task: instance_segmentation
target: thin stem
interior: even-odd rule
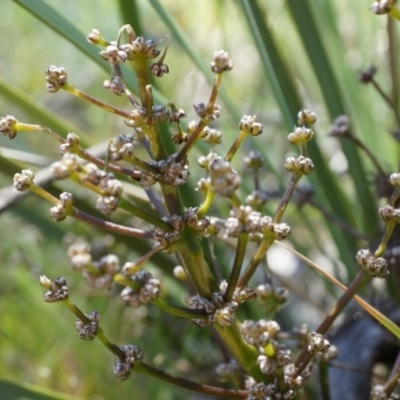
[[[106,111],[123,117],[127,119],[131,119],[131,114],[128,112],[119,109],[100,100],[95,98],[87,93],[84,92],[76,88],[69,84],[60,87],[70,93],[79,98],[87,101],[94,105],[99,107]]]
[[[60,200],[56,197],[51,194],[44,189],[32,182],[29,188],[30,191],[36,194],[53,204],[56,205],[60,203]]]
[[[273,236],[269,236],[264,238],[260,244],[256,252],[250,261],[244,273],[238,282],[237,287],[245,287],[255,272],[258,266],[264,258],[268,250],[273,243],[275,239]]]
[[[140,238],[152,239],[154,236],[152,231],[146,231],[128,227],[98,218],[79,210],[74,207],[71,211],[69,215],[74,218],[81,220],[95,226],[114,232],[128,236]]]
[[[350,140],[358,147],[365,152],[375,166],[375,167],[380,175],[384,177],[387,175],[384,170],[375,156],[365,144],[351,132],[350,132],[345,136]],[[398,124],[400,127],[400,114],[399,116]],[[374,79],[372,82],[375,83]]]
[[[152,214],[132,203],[123,197],[121,197],[118,206],[122,209],[143,220],[155,226],[156,226],[165,231],[168,232],[172,231],[173,229],[171,225]]]
[[[141,172],[132,168],[124,168],[117,165],[111,163],[107,163],[107,162],[97,157],[84,149],[80,147],[79,148],[76,154],[81,158],[94,164],[100,167],[105,168],[108,170],[121,175],[129,177],[135,180],[140,180],[142,176]]]
[[[213,198],[214,200],[215,192],[211,189],[209,188],[207,191],[206,197],[202,204],[200,206],[197,211],[197,214],[198,218],[202,218],[205,216],[212,204]]]
[[[225,157],[225,160],[230,162],[232,159],[234,155],[235,155],[241,144],[247,135],[246,132],[242,131],[240,131],[238,136],[234,142],[231,146],[227,153]]]
[[[291,178],[279,204],[275,213],[274,218],[274,222],[278,224],[281,220],[288,204],[297,184],[302,176],[302,172],[296,170],[292,172]]]
[[[246,399],[248,395],[248,390],[236,390],[228,389],[201,384],[181,378],[173,376],[165,372],[147,364],[142,362],[134,366],[134,371],[163,381],[174,385],[180,387],[185,388],[192,391],[224,399]]]
[[[206,126],[208,126],[209,122],[203,119],[204,120],[199,121],[193,133],[189,136],[187,141],[185,143],[179,152],[176,158],[177,162],[181,162],[185,159],[187,154],[199,136]]]
[[[200,310],[190,309],[172,304],[161,298],[156,298],[158,299],[153,300],[152,304],[165,312],[175,316],[190,319],[207,319],[207,315],[205,315],[205,310]]]
[[[354,237],[360,239],[370,242],[371,238],[367,235],[361,232],[349,225],[345,222],[329,211],[318,204],[312,199],[308,199],[307,201],[309,205],[310,205],[319,211],[326,219],[330,221],[344,231],[345,231]]]
[[[231,301],[239,279],[240,273],[245,255],[249,236],[247,232],[239,235],[238,240],[236,246],[236,252],[234,261],[230,275],[228,280],[228,284],[226,290],[224,294],[224,298],[225,302]]]
[[[110,342],[107,338],[104,332],[100,326],[98,326],[96,337],[103,343],[103,345],[122,360],[124,360],[125,356],[122,350],[116,345]],[[90,325],[92,321],[75,305],[67,298],[63,302],[70,310],[75,316],[85,324]]]
[[[320,388],[322,399],[323,400],[331,400],[331,398],[329,388],[329,380],[328,367],[328,363],[325,361],[320,361],[318,367],[319,365],[319,378]]]
[[[350,284],[347,289],[338,300],[328,314],[324,319],[315,332],[325,335],[328,330],[347,304],[350,302],[356,293],[367,281],[371,279],[371,275],[367,274],[364,270],[360,270],[357,275],[354,279]],[[295,362],[297,369],[295,375],[292,377],[294,378],[300,375],[304,370],[312,358],[312,355],[308,352],[307,345],[305,345],[302,350],[299,354]]]
[[[388,380],[384,386],[383,390],[389,398],[390,395],[394,390],[398,384],[400,377],[400,352],[399,352],[396,359],[393,369]]]
[[[210,121],[207,117],[201,120],[197,125],[196,129],[194,131],[190,136],[178,154],[177,158],[177,162],[182,162],[186,158],[187,154],[204,128],[209,125]],[[217,73],[215,77],[212,92],[210,96],[206,110],[206,114],[212,114],[214,109],[215,102],[218,94],[218,89],[220,85],[222,78],[222,73]]]

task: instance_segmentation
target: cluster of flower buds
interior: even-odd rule
[[[92,265],[93,263],[92,256],[90,253],[91,248],[88,242],[82,240],[78,240],[70,245],[67,251],[67,255],[69,259],[74,270],[82,270]]]
[[[128,344],[121,347],[121,349],[124,354],[124,358],[122,359],[118,356],[114,354],[114,374],[123,381],[127,379],[130,375],[131,371],[133,367],[141,362],[143,358],[143,354],[141,350],[135,345]]]
[[[34,172],[28,169],[29,170],[22,170],[21,173],[17,173],[15,174],[13,179],[14,187],[15,187],[17,191],[21,191],[22,192],[28,190],[30,186],[33,182],[34,176]]]
[[[0,118],[0,133],[5,136],[8,136],[10,140],[11,139],[15,138],[17,134],[16,126],[18,122],[16,118],[10,115],[8,115],[5,117]]]
[[[386,390],[384,385],[376,384],[371,389],[369,400],[398,400],[400,399],[400,395],[396,393],[392,392],[391,394],[387,394]]]
[[[330,344],[328,340],[324,339],[323,335],[316,332],[309,332],[308,335],[308,345],[307,349],[310,354],[315,355],[319,353],[325,353],[329,350]]]
[[[68,297],[68,289],[66,280],[62,277],[57,277],[52,281],[44,275],[40,275],[40,284],[47,290],[43,295],[45,301],[50,303],[55,302],[66,300]]]
[[[260,223],[260,228],[261,232],[265,235],[266,234],[272,233],[277,240],[282,240],[286,238],[287,238],[290,233],[290,227],[285,223],[276,223],[274,222],[272,217],[268,216],[265,216],[261,218]]]
[[[195,105],[194,106],[195,111],[198,116],[202,119],[208,121],[210,121],[215,120],[219,118],[221,113],[221,106],[218,104],[214,104],[212,108],[213,109],[209,109],[207,105],[202,102]]]
[[[175,186],[179,186],[185,183],[189,177],[188,164],[187,160],[183,160],[185,162],[177,161],[177,153],[171,155],[166,159],[158,161],[154,161],[150,164],[154,166],[159,170],[159,173],[154,175],[154,177],[157,181],[168,185]]]
[[[258,321],[248,320],[243,321],[240,326],[240,330],[246,342],[250,344],[259,348],[263,348],[273,340],[279,332],[280,328],[279,324],[275,321],[271,320],[266,320],[262,319]]]
[[[116,255],[112,254],[108,254],[100,259],[99,261],[95,261],[89,264],[85,265],[82,274],[86,280],[89,286],[98,289],[106,289],[110,288],[113,282],[113,278],[116,273],[120,270],[120,264],[119,259]],[[78,256],[81,257],[87,257],[88,262],[90,254],[84,253],[84,249],[82,248],[82,254],[76,254],[74,258]]]
[[[159,296],[160,292],[160,280],[153,278],[150,272],[141,270],[135,274],[130,277],[133,283],[138,288],[128,287],[124,288],[121,293],[121,297],[125,304],[134,307],[138,307],[141,305],[151,302]]]
[[[86,340],[93,340],[96,336],[98,331],[100,315],[97,311],[93,311],[88,315],[84,314],[88,319],[90,321],[89,323],[85,323],[85,322],[79,319],[76,320],[75,325],[81,339]]]
[[[392,222],[398,224],[400,223],[400,209],[394,207],[390,205],[389,205],[384,206],[379,208],[379,213],[383,221],[387,223],[388,222]]]
[[[52,65],[46,69],[45,73],[45,77],[47,82],[46,86],[47,90],[51,93],[56,93],[59,89],[68,84],[68,78],[67,73],[64,67],[59,67]]]
[[[78,156],[72,153],[67,152],[63,154],[63,155],[60,161],[54,162],[50,167],[51,172],[54,178],[59,180],[68,178],[75,172],[79,170],[80,164]]]
[[[311,159],[301,155],[297,157],[292,156],[287,158],[284,167],[290,172],[298,171],[299,172],[306,175],[310,174],[314,169],[314,165]]]
[[[216,193],[223,197],[231,197],[240,186],[241,180],[239,175],[229,162],[218,156],[214,156],[209,162],[208,167],[210,173],[210,177],[208,179],[211,189]]]
[[[277,368],[281,368],[288,364],[292,360],[292,355],[290,350],[287,345],[278,343],[274,341],[271,343],[274,348],[275,353],[273,357],[267,356],[269,355],[263,354],[259,355],[257,359],[257,364],[259,365],[260,369],[264,374],[268,375],[272,374],[276,372]]]
[[[299,145],[304,144],[311,140],[314,136],[314,134],[313,130],[304,126],[299,126],[295,127],[294,131],[288,135],[288,139],[291,144],[295,144]]]
[[[96,204],[96,208],[103,212],[105,214],[110,214],[116,210],[118,206],[118,203],[123,191],[123,187],[121,182],[119,180],[115,179],[113,174],[107,173],[102,176],[100,180],[99,185],[102,190],[102,195],[98,197]]]
[[[230,60],[229,55],[226,51],[222,50],[218,50],[220,51],[215,51],[214,54],[213,61],[210,63],[211,71],[215,73],[220,73],[231,70],[233,67],[233,63],[231,59]]]
[[[235,302],[236,301],[225,302],[221,293],[214,293],[211,300],[203,298],[198,295],[194,296],[189,300],[188,307],[191,309],[200,310],[204,310],[207,315],[207,319],[196,319],[192,321],[199,326],[204,326],[216,323],[223,327],[229,327],[234,323],[235,319],[235,313],[239,306],[239,303]]]
[[[362,249],[357,252],[356,259],[359,264],[374,277],[381,278],[387,278],[389,275],[388,264],[386,259],[382,257],[376,257],[367,249]]]
[[[341,115],[334,120],[328,131],[328,134],[333,137],[344,137],[349,135],[350,133],[350,119],[345,115]]]
[[[286,288],[281,286],[275,287],[269,284],[263,284],[256,287],[256,292],[259,300],[264,302],[272,300],[278,304],[283,304],[288,300],[289,296],[289,290]]]
[[[378,15],[381,15],[386,14],[390,12],[394,6],[396,2],[396,0],[377,0],[372,4],[371,9],[372,12]]]
[[[78,147],[80,141],[79,136],[74,133],[68,133],[65,142],[60,145],[59,148],[60,154],[63,155],[67,153],[74,153]]]
[[[132,134],[122,134],[110,140],[108,150],[108,156],[110,160],[115,161],[121,160],[125,158],[133,156],[134,142],[134,138]]]
[[[296,396],[296,392],[288,388],[283,394],[280,389],[277,380],[267,384],[262,382],[257,383],[251,378],[246,379],[246,387],[249,391],[249,393],[245,400],[263,400],[272,399],[291,400]]]
[[[222,135],[221,131],[216,129],[210,128],[208,126],[204,128],[199,136],[202,139],[211,147],[222,143]],[[195,120],[193,122],[196,124]]]
[[[59,197],[59,203],[50,209],[50,214],[53,219],[57,222],[63,221],[67,216],[69,211],[72,209],[73,203],[73,197],[71,193],[67,192],[62,192]]]
[[[215,371],[216,374],[221,382],[226,382],[232,380],[233,380],[238,377],[241,369],[238,363],[235,359],[232,359],[228,361],[230,362],[225,363],[221,363],[216,366]]]
[[[254,290],[249,288],[236,288],[233,294],[231,301],[225,301],[224,296],[227,287],[227,283],[223,281],[220,286],[221,291],[213,293],[210,300],[201,297],[197,295],[192,297],[189,301],[188,306],[190,309],[203,310],[208,315],[207,319],[198,319],[193,321],[196,325],[201,326],[210,325],[208,324],[216,323],[223,327],[229,327],[235,322],[235,313],[239,306],[244,302],[255,298],[256,294]]]
[[[251,116],[247,115],[243,115],[239,123],[239,127],[240,131],[253,136],[257,136],[261,134],[263,130],[263,125],[260,123],[256,122],[256,117],[255,115]]]

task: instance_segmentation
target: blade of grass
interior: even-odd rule
[[[400,327],[380,312],[357,295],[354,295],[354,299],[360,306],[380,323],[389,331],[398,338],[400,339]],[[280,246],[281,246],[290,251],[302,260],[311,267],[317,272],[339,287],[344,291],[347,290],[347,287],[312,261],[300,253],[286,245],[282,242],[276,242]]]
[[[132,26],[136,34],[139,36],[143,35],[143,31],[141,22],[140,13],[140,9],[138,6],[138,2],[134,0],[118,0],[119,9],[123,25],[128,24]]]
[[[265,72],[273,91],[287,129],[291,131],[296,122],[295,118],[298,112],[302,108],[302,104],[292,79],[278,49],[274,39],[265,21],[263,13],[256,1],[241,0],[244,14],[258,49]],[[338,216],[352,225],[356,225],[348,200],[340,187],[337,179],[329,169],[315,141],[309,143],[309,155],[317,167],[314,174],[310,176],[316,190],[316,195],[320,197],[322,204],[328,203]],[[354,238],[338,229],[327,222],[328,228],[339,250],[343,262],[347,265],[352,265],[353,253],[357,247]]]
[[[321,88],[330,117],[333,119],[347,113],[344,104],[340,88],[323,44],[312,13],[307,0],[301,2],[294,0],[289,0],[287,4],[304,46]],[[366,173],[361,161],[357,148],[348,140],[344,138],[340,140],[343,151],[348,161],[348,165],[349,173],[352,178],[358,198],[358,204],[362,211],[362,215],[368,215],[368,218],[359,218],[364,224],[363,229],[366,233],[375,236],[379,233],[380,224],[378,220],[377,206],[372,194],[370,186],[366,177]],[[312,46],[308,45],[312,42]]]

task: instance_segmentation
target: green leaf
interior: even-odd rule
[[[341,115],[347,114],[340,87],[326,52],[326,48],[323,44],[312,13],[307,0],[300,2],[296,0],[289,0],[287,3],[298,30],[299,34],[309,58],[320,86],[330,116],[332,120]],[[345,138],[340,140],[343,151],[348,161],[348,168],[355,187],[359,206],[362,210],[362,215],[369,217],[360,219],[364,224],[363,228],[366,234],[377,235],[379,231],[380,224],[378,220],[377,206],[371,191],[370,185],[358,151],[354,144]],[[308,44],[312,42],[312,46]]]
[[[297,112],[302,109],[302,103],[296,89],[291,76],[285,63],[280,54],[274,38],[266,23],[263,13],[257,1],[241,0],[246,20],[258,49],[264,69],[281,112],[286,127],[290,132],[296,123]],[[355,220],[349,201],[343,192],[336,177],[329,169],[316,142],[312,140],[308,146],[310,157],[317,167],[310,177],[320,202],[329,204],[332,210],[343,220],[355,226]],[[355,239],[346,233],[342,232],[336,227],[327,222],[327,226],[340,252],[343,261],[347,266],[352,264],[356,247]]]
[[[78,398],[74,397],[67,396],[63,394],[41,388],[35,386],[19,384],[4,380],[0,380],[0,397],[5,400],[79,400]]]

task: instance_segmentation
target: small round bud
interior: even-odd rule
[[[325,353],[329,350],[330,344],[328,340],[324,339],[323,335],[320,334],[316,332],[309,332],[308,335],[308,352],[314,355],[318,353]]]
[[[63,205],[59,204],[50,209],[50,214],[53,219],[57,222],[60,222],[66,219],[67,215],[67,211],[65,207]]]
[[[34,172],[28,169],[29,170],[22,170],[21,173],[16,173],[13,178],[14,186],[17,190],[22,192],[28,190],[30,186],[33,182],[34,176]]]
[[[389,178],[389,181],[391,185],[396,187],[400,187],[400,173],[395,172],[397,173],[392,173]]]
[[[52,281],[44,275],[40,275],[39,280],[40,278],[40,284],[45,288],[49,290],[50,289],[52,285]]]
[[[328,131],[328,134],[333,137],[344,137],[349,135],[350,133],[350,121],[347,115],[341,115],[335,119],[333,123],[330,127]]]
[[[257,136],[261,134],[263,130],[263,125],[260,123],[256,122],[256,117],[255,115],[251,116],[247,115],[244,115],[240,121],[239,124],[239,129],[243,132],[247,134],[249,134],[253,136]]]
[[[2,117],[0,120],[0,133],[4,135],[9,137],[10,140],[16,137],[17,133],[17,131],[16,127],[18,122],[16,118],[10,115],[5,116],[7,117]]]
[[[376,74],[377,70],[378,69],[374,66],[371,66],[360,72],[358,74],[358,80],[361,82],[366,84],[372,81],[375,74]]]
[[[397,0],[377,0],[372,4],[371,9],[372,12],[378,15],[386,14],[390,12],[394,6],[396,1]]]
[[[313,130],[305,127],[295,127],[294,131],[288,135],[288,139],[291,144],[297,144],[299,145],[304,144],[311,140],[313,138],[314,134]]]
[[[231,59],[229,59],[229,55],[226,51],[222,50],[218,51],[215,51],[213,60],[210,64],[210,65],[212,72],[216,73],[220,73],[222,72],[231,70],[233,67],[233,63]]]
[[[164,74],[169,73],[169,69],[167,65],[162,63],[153,63],[150,68],[153,75],[157,77],[162,77]]]
[[[175,267],[174,267],[173,271],[173,275],[178,279],[182,281],[188,280],[187,279],[187,275],[183,267],[179,265]]]
[[[298,114],[298,124],[301,125],[311,125],[315,123],[317,119],[316,114],[307,109],[302,109]]]
[[[92,29],[92,30],[86,37],[86,38],[89,43],[97,45],[98,44],[102,43],[102,39],[100,33],[100,31],[96,29]]]

